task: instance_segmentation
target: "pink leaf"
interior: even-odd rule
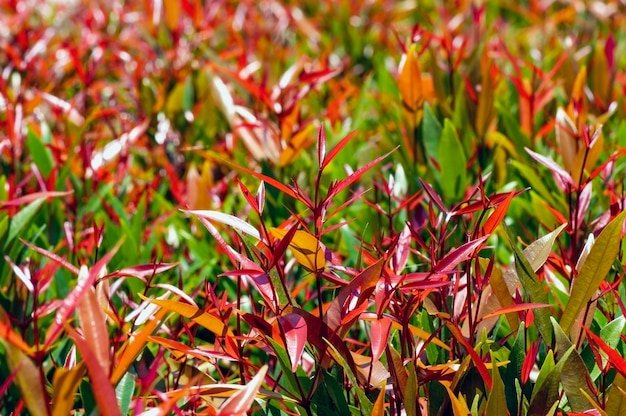
[[[553,160],[550,158],[539,154],[527,148],[525,149],[533,159],[545,166],[555,175],[559,177],[563,183],[573,186],[574,182],[569,173],[566,171]]]
[[[55,318],[46,335],[44,349],[49,348],[51,344],[55,341],[60,334],[64,326],[87,292],[93,285],[103,269],[117,251],[121,245],[121,240],[111,251],[104,256],[89,270],[86,266],[82,266],[79,273],[77,284],[63,301],[56,314]]]
[[[296,314],[290,314],[277,317],[284,334],[286,349],[290,359],[292,367],[292,372],[295,373],[301,360],[302,355],[307,338],[308,329],[304,318]]]
[[[479,248],[487,239],[489,236],[487,235],[464,244],[452,250],[441,260],[437,263],[434,269],[434,272],[445,273],[453,270],[458,264],[471,258],[475,250]]]
[[[62,192],[51,191],[47,192],[39,192],[30,194],[8,201],[0,201],[0,207],[11,207],[26,204],[38,199],[52,197],[57,197],[70,195],[74,191]]]
[[[263,366],[256,375],[245,387],[245,388],[232,395],[229,399],[224,402],[217,412],[217,416],[245,416],[250,409],[259,390],[264,380],[268,368],[267,366]]]

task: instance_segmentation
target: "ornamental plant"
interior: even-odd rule
[[[8,1],[0,6],[0,277],[0,408],[4,414],[287,415],[622,415],[626,410],[626,362],[624,261],[626,148],[624,34],[626,10],[620,2],[528,3],[455,1],[393,2],[304,2],[171,0],[140,2],[78,0],[71,2]]]

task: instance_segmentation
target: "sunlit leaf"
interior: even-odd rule
[[[302,230],[297,230],[289,244],[291,250],[298,263],[303,266],[306,270],[313,272],[318,271],[323,269],[325,265],[325,257],[323,245],[314,236],[307,232]],[[287,230],[276,228],[271,228],[270,233],[278,238],[283,238],[288,232]]]
[[[295,373],[299,365],[307,338],[307,327],[306,322],[303,317],[295,314],[290,314],[277,317],[285,338],[286,350],[289,356],[291,363],[291,371]]]
[[[110,366],[110,349],[109,338],[106,323],[106,317],[99,304],[96,295],[95,289],[92,286],[85,294],[76,309],[81,328],[86,342],[89,346],[98,361],[108,373]]]
[[[233,395],[220,406],[217,414],[221,416],[245,416],[251,407],[258,392],[263,382],[268,369],[268,366],[263,366],[257,373],[252,380],[251,380],[246,384],[245,388],[237,392]]]
[[[174,312],[195,322],[219,336],[227,335],[232,335],[231,329],[226,326],[222,320],[201,310],[197,307],[184,302],[162,299],[149,299],[140,294],[139,295],[142,299],[159,306],[168,311]]]
[[[217,211],[205,210],[184,210],[182,211],[196,216],[228,225],[253,237],[259,240],[261,239],[259,231],[251,225],[243,220],[234,216]]]

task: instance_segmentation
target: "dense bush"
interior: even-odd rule
[[[337,2],[211,1],[194,0],[45,2],[9,0],[0,5],[0,291],[0,406],[6,414],[59,415],[76,414],[355,415],[622,415],[626,410],[624,230],[626,122],[625,7],[621,2],[404,1]]]

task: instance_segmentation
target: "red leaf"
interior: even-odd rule
[[[326,201],[332,200],[338,193],[358,180],[365,173],[396,150],[400,147],[397,146],[389,152],[375,159],[351,174],[346,178],[338,182],[335,186],[330,188],[326,197]]]
[[[622,376],[626,377],[626,362],[620,353],[619,353],[607,345],[602,339],[585,327],[583,327],[588,337],[592,340],[599,346],[601,350],[605,352],[609,358],[608,362],[609,362],[611,366],[617,370]]]
[[[384,259],[379,259],[378,261],[363,271],[352,280],[347,286],[343,287],[337,296],[332,302],[325,315],[324,320],[332,330],[337,331],[343,326],[344,330],[348,329],[349,325],[342,324],[346,300],[350,297],[355,290],[360,290],[360,294],[356,304],[350,309],[354,309],[369,298],[382,274],[384,262]]]
[[[292,367],[292,372],[296,372],[302,356],[307,338],[307,326],[304,318],[296,314],[290,314],[278,317],[278,318],[284,336],[286,349],[290,359]]]
[[[481,358],[471,345],[456,326],[447,321],[446,326],[450,331],[453,336],[461,343],[471,357],[473,362],[482,378],[488,390],[492,390],[492,384],[493,384],[491,376],[485,364]]]
[[[64,267],[71,272],[77,275],[79,274],[79,270],[77,267],[70,263],[65,259],[61,257],[42,248],[35,246],[24,240],[23,241],[20,237],[20,241],[25,245],[40,254],[50,259]]]
[[[320,170],[324,170],[325,168],[337,155],[347,144],[352,138],[356,134],[357,130],[353,130],[338,143],[323,159],[324,159],[321,165]],[[319,138],[323,142],[325,148],[325,134]],[[323,134],[323,127],[320,128]]]
[[[384,351],[387,344],[388,344],[389,340],[390,331],[392,323],[391,319],[384,317],[383,318],[374,320],[371,323],[371,343],[372,357],[373,361],[378,361]]]
[[[89,345],[75,330],[66,323],[66,330],[70,338],[74,341],[84,360],[90,377],[90,384],[93,390],[94,396],[100,412],[103,416],[114,416],[121,415],[120,409],[116,398],[115,391],[101,363],[94,354]]]
[[[486,241],[489,236],[484,236],[464,244],[452,250],[441,260],[437,263],[433,271],[433,272],[442,273],[452,271],[458,264],[471,258],[475,250],[476,250]]]

